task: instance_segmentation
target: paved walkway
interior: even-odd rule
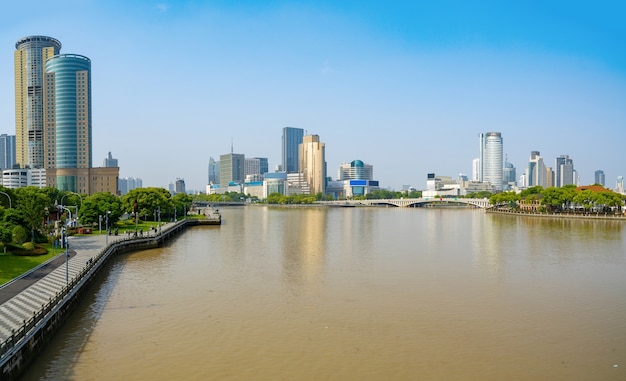
[[[30,319],[35,311],[39,311],[42,307],[46,303],[66,285],[66,275],[65,256],[61,255],[43,267],[18,280],[14,281],[0,289],[0,342],[4,341],[11,336],[13,330],[17,331],[23,324],[25,320]],[[94,235],[92,236],[73,236],[69,238],[70,257],[68,263],[68,274],[70,280],[84,268],[88,260],[94,257],[104,249],[107,239],[106,235]],[[108,243],[124,238],[121,236],[108,236]]]

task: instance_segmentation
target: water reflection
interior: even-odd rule
[[[592,223],[528,220],[519,217],[486,215],[479,210],[366,208],[326,209],[295,209],[248,207],[221,210],[225,221],[221,227],[193,228],[164,248],[120,256],[92,298],[88,298],[25,379],[171,379],[268,380],[495,379],[625,379],[626,370],[626,304],[622,301],[626,287],[623,228],[598,221]]]
[[[322,281],[326,260],[326,242],[324,238],[327,226],[328,209],[312,208],[303,209],[301,213],[294,213],[289,210],[280,210],[274,211],[284,218],[283,225],[279,228],[283,231],[278,233],[282,241],[281,249],[283,280],[285,286],[292,295],[300,295],[312,285]]]

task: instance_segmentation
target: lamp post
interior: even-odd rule
[[[63,205],[63,199],[69,194],[73,194],[78,196],[80,201],[80,205],[82,206],[82,196],[79,194],[74,192],[68,191],[68,193],[61,197],[61,205]],[[78,224],[79,214],[79,207],[80,206],[76,205],[76,218]]]
[[[160,235],[161,231],[161,226],[160,205],[158,208],[158,230],[159,228],[158,232]]]
[[[99,217],[99,232],[101,235],[101,229],[102,215],[97,216]]]
[[[69,241],[67,231],[65,227],[62,229],[62,233],[61,237],[62,243],[65,247],[66,251],[66,284],[69,283]]]
[[[109,215],[111,212],[107,210],[106,213],[106,233],[105,231],[106,236],[105,241],[105,245],[108,246],[108,240],[109,230],[108,225],[109,219]]]
[[[9,200],[9,206],[10,210],[12,208],[11,204],[11,200],[10,196],[6,193],[4,192],[0,192],[0,194],[6,195]]]
[[[57,208],[60,208],[66,210],[69,214],[69,218],[71,224],[72,217],[71,210],[66,207],[62,206],[63,205],[58,205]]]

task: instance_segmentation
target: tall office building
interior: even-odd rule
[[[49,58],[46,63],[45,89],[44,94],[46,105],[44,110],[45,126],[44,142],[45,154],[45,168],[56,169],[56,188],[63,191],[79,192],[85,188],[85,178],[80,185],[77,169],[92,168],[91,90],[91,61],[86,57],[74,54],[62,54]],[[117,187],[117,178],[115,182]]]
[[[240,154],[230,153],[228,154],[220,155],[220,185],[223,187],[227,187],[231,181],[232,182],[242,184],[245,179],[244,170],[245,154]]]
[[[121,195],[125,195],[131,190],[143,187],[142,183],[142,179],[138,178],[128,177],[124,178],[119,178],[118,180],[118,184],[119,194]]]
[[[212,157],[209,158],[208,171],[208,184],[219,184],[220,178],[220,163],[219,161],[215,161]]]
[[[503,181],[506,185],[508,189],[516,184],[516,169],[514,165],[508,161],[508,158],[505,158],[505,162],[503,172]]]
[[[605,186],[605,174],[603,170],[596,170],[594,174],[594,183],[597,184],[604,186]]]
[[[324,194],[326,186],[326,173],[325,150],[325,144],[321,142],[318,135],[308,135],[303,137],[303,141],[299,146],[299,151],[298,156],[299,160],[298,171],[303,174],[304,180],[308,185],[311,193],[315,194],[320,193]]]
[[[542,158],[539,151],[531,151],[529,162],[526,171],[526,187],[542,186],[546,186],[546,168]]]
[[[256,157],[258,158],[254,158],[259,160],[260,170],[260,174],[262,175],[269,172],[269,169],[268,158],[262,158]]]
[[[103,161],[103,167],[118,167],[118,159],[113,158],[111,152],[108,152],[108,156]]]
[[[283,127],[282,144],[282,170],[288,173],[294,173],[298,172],[299,158],[299,145],[303,142],[304,130],[299,128],[289,127]]]
[[[503,140],[500,132],[489,132],[485,134],[480,133],[480,163],[479,178],[481,182],[490,182],[494,187],[498,191],[503,189]]]
[[[16,50],[14,54],[15,86],[16,151],[16,164],[23,168],[45,168],[44,157],[44,84],[46,60],[58,54],[61,48],[61,43],[56,39],[45,36],[29,36],[21,39],[15,44]]]
[[[90,195],[99,192],[118,194],[119,166],[92,168],[92,141],[91,60],[85,56],[74,54],[59,54],[47,59],[45,66],[45,74],[43,87],[44,105],[43,162],[47,186],[53,187],[63,191],[67,191]]]
[[[626,189],[625,188],[624,177],[622,176],[618,176],[616,182],[615,192],[622,194],[625,194]]]
[[[562,155],[555,159],[555,167],[554,186],[561,187],[567,185],[575,184],[574,168],[573,161],[568,155]]]
[[[174,189],[174,194],[179,193],[186,193],[185,181],[181,178],[177,178],[175,182]]]
[[[260,164],[260,160],[257,158],[245,158],[244,161],[244,177],[250,175],[260,175],[261,173]]]
[[[14,167],[16,160],[16,139],[15,135],[2,134],[0,137],[0,169],[11,169]]]

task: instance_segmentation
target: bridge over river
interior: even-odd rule
[[[462,204],[485,209],[490,206],[488,198],[453,198],[425,197],[420,198],[383,199],[355,200],[318,201],[317,204],[322,204],[330,206],[385,206],[408,207],[420,207],[429,204]]]

